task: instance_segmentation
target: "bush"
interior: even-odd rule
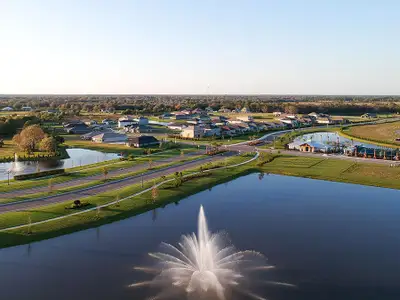
[[[77,209],[85,207],[90,205],[91,204],[86,202],[82,202],[79,200],[74,200],[74,201],[69,207],[65,207],[65,209]]]
[[[55,170],[44,171],[40,172],[27,174],[16,175],[14,176],[14,180],[22,180],[39,178],[48,176],[53,175],[65,174],[65,169],[57,169]]]

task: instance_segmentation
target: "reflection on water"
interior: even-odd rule
[[[128,288],[129,284],[148,280],[149,275],[133,270],[132,266],[151,266],[153,261],[147,254],[157,249],[162,241],[174,245],[182,234],[197,231],[195,221],[200,205],[206,206],[209,228],[214,232],[226,231],[238,249],[255,249],[268,257],[268,263],[277,267],[267,272],[257,273],[257,281],[280,281],[295,284],[298,288],[284,288],[276,286],[258,286],[251,292],[271,300],[400,300],[400,237],[400,191],[396,190],[265,174],[264,179],[260,181],[257,173],[234,180],[227,185],[220,185],[180,201],[178,205],[173,204],[157,209],[157,218],[154,223],[152,211],[131,218],[92,229],[36,243],[0,250],[0,283],[1,299],[14,300],[85,300],[89,299],[104,300],[145,300],[154,295],[154,291]],[[249,297],[236,295],[228,300],[248,300]],[[186,300],[186,298],[176,298],[172,300]]]
[[[84,149],[76,148],[66,150],[70,158],[58,160],[52,159],[44,161],[19,161],[4,163],[0,163],[0,180],[4,180],[7,179],[7,171],[11,170],[12,175],[16,175],[32,173],[42,171],[65,168],[69,168],[91,164],[114,159],[119,157],[119,155],[115,153],[105,153],[93,150]]]

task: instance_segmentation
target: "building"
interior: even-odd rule
[[[3,111],[13,111],[13,108],[11,107],[6,107],[1,110]]]
[[[180,134],[182,137],[189,138],[199,138],[203,137],[204,133],[203,128],[197,125],[192,125],[194,126],[189,126],[185,128],[183,128]]]
[[[137,121],[139,125],[148,125],[149,123],[149,122],[148,118],[141,116]]]
[[[316,121],[319,124],[325,124],[327,125],[335,123],[328,117],[318,117]]]
[[[243,107],[245,108],[242,108],[240,112],[245,113],[251,113],[251,112],[247,107]]]
[[[282,112],[278,111],[274,111],[276,112],[273,112],[273,116],[276,117],[278,117],[282,115]]]
[[[203,128],[204,132],[204,136],[208,136],[206,137],[213,136],[220,136],[221,134],[221,128],[214,126],[207,125]]]
[[[32,111],[32,107],[28,106],[24,106],[23,108],[22,106],[22,111]]]
[[[299,150],[303,152],[324,152],[328,150],[326,145],[323,144],[318,142],[313,141],[309,141],[299,145]]]
[[[181,113],[176,113],[175,115],[175,119],[178,120],[188,120],[192,118],[192,115],[190,114],[188,114],[184,112],[179,112]]]
[[[92,137],[92,141],[98,143],[124,143],[128,140],[127,135],[118,133],[111,131],[107,131],[109,132],[104,132]]]
[[[361,118],[365,118],[369,119],[373,118],[377,118],[377,114],[375,113],[366,113],[362,115],[361,114]]]
[[[126,117],[122,117],[118,119],[118,127],[121,128],[122,128],[128,125],[137,124],[137,121],[133,120],[132,117],[128,116]]]
[[[83,124],[74,124],[76,125],[68,124],[66,128],[66,132],[70,134],[84,134],[88,133],[92,131],[86,124],[82,123]]]
[[[82,135],[81,134],[81,139],[84,140],[92,140],[93,137],[105,132],[110,131],[112,130],[109,129],[105,129],[101,130],[95,130]]]
[[[161,143],[153,136],[149,136],[141,135],[143,136],[139,136],[128,139],[126,145],[132,147],[139,148],[153,146],[157,146]]]
[[[254,117],[252,116],[237,116],[236,119],[246,122],[250,122],[254,121]]]

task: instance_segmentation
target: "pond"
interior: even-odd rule
[[[179,202],[138,216],[100,227],[36,243],[0,250],[0,287],[2,298],[7,300],[86,299],[109,300],[147,299],[155,292],[145,288],[127,288],[129,284],[149,279],[149,275],[133,270],[134,266],[149,265],[148,252],[159,250],[159,244],[163,241],[176,245],[181,235],[195,231],[199,207],[203,204],[211,232],[226,231],[234,244],[239,250],[253,249],[264,254],[276,269],[260,273],[258,278],[291,283],[297,287],[267,286],[257,288],[254,293],[271,300],[354,300],[358,299],[381,300],[400,299],[400,191],[388,189],[283,176],[252,174],[189,197]],[[252,298],[235,295],[226,300],[244,300]]]
[[[7,171],[14,167],[16,171],[11,175],[15,175],[33,173],[37,171],[38,167],[40,171],[52,170],[54,169],[69,168],[78,166],[82,166],[95,163],[114,159],[119,157],[119,154],[113,153],[105,153],[98,151],[79,148],[74,148],[66,150],[70,158],[58,160],[54,159],[43,161],[28,161],[18,162],[15,164],[12,162],[4,163],[0,163],[0,180],[6,180],[8,176]]]

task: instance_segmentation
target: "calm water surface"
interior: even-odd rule
[[[119,155],[115,153],[105,153],[93,150],[77,148],[66,149],[70,158],[58,160],[36,161],[25,161],[16,163],[16,170],[15,175],[33,173],[37,171],[37,167],[39,166],[40,171],[76,167],[114,159],[119,157]],[[8,176],[6,172],[11,168],[13,168],[14,163],[10,162],[8,163],[0,163],[0,180],[6,180]]]
[[[203,203],[211,231],[226,230],[238,249],[254,249],[265,254],[276,269],[268,273],[261,273],[259,278],[294,283],[298,288],[266,287],[256,291],[271,300],[365,300],[400,299],[400,192],[395,190],[272,175],[266,175],[260,180],[256,173],[203,192],[161,209],[98,228],[28,245],[0,250],[0,282],[1,300],[26,299],[33,300],[56,299],[62,300],[73,299],[81,300],[92,299],[146,299],[153,294],[149,290],[129,289],[127,285],[150,277],[132,270],[135,265],[148,265],[148,251],[157,251],[160,241],[176,244],[182,234],[195,231],[199,206]],[[247,300],[236,296],[235,300]]]

